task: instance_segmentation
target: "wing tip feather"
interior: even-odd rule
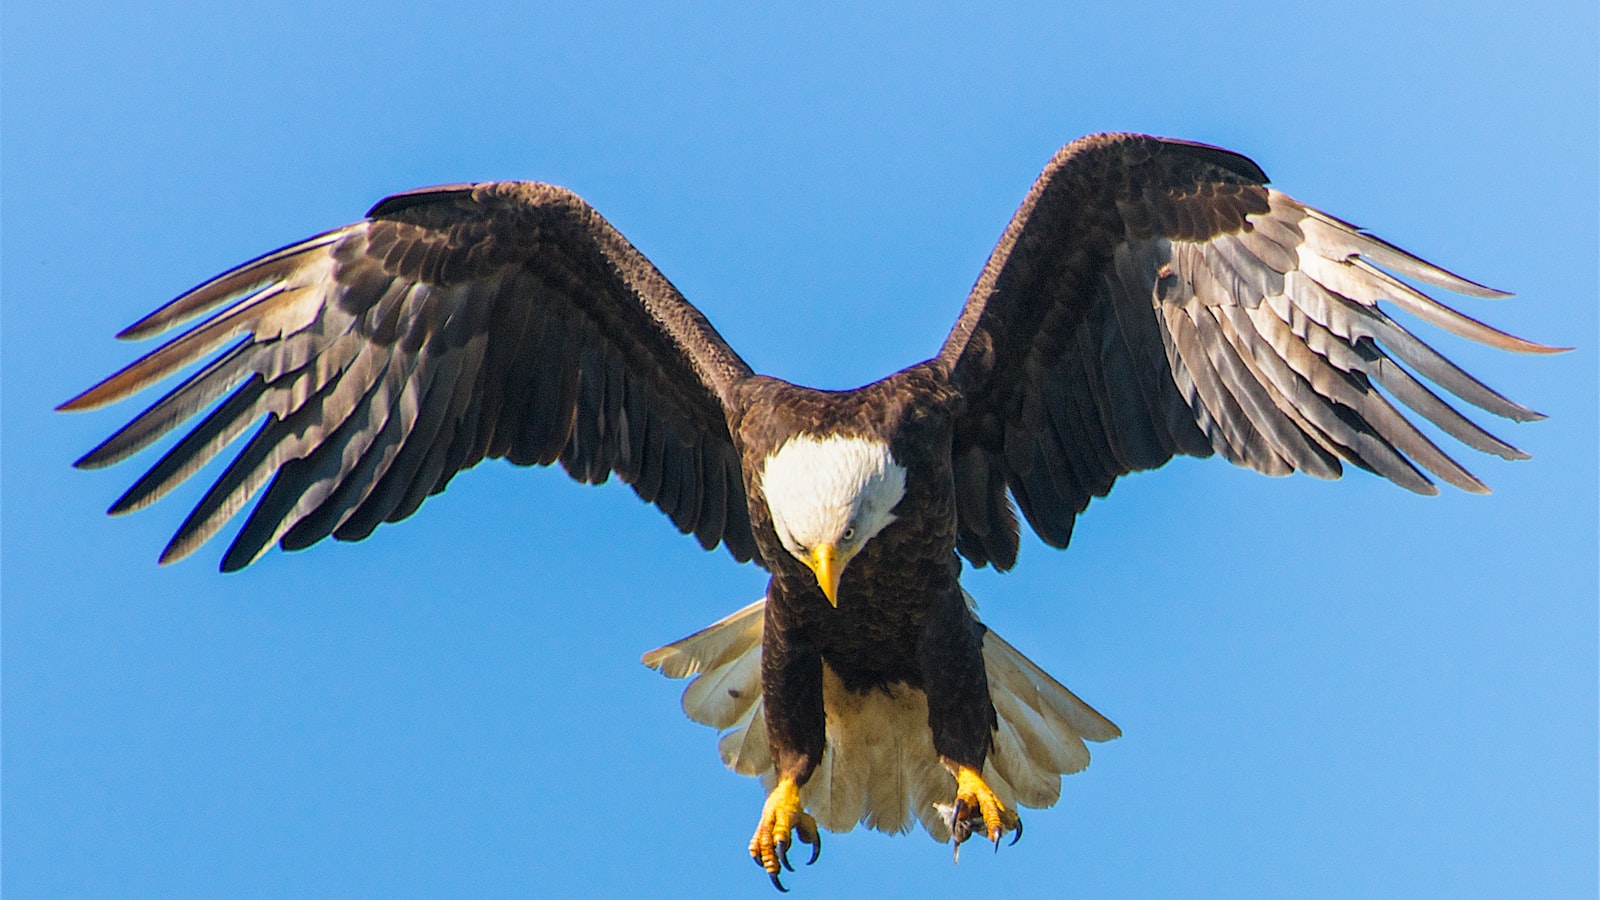
[[[72,413],[93,411],[109,405],[127,396],[127,392],[114,391],[109,386],[122,373],[120,372],[54,407],[54,411],[64,413]]]
[[[163,550],[157,559],[158,565],[165,566],[173,564],[190,555],[196,548],[192,546],[187,546],[175,537]]]
[[[1523,339],[1519,339],[1525,347],[1519,348],[1517,352],[1544,355],[1550,355],[1571,352],[1577,347],[1549,345]]]

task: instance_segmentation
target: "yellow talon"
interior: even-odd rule
[[[749,851],[752,858],[768,872],[774,886],[781,891],[787,891],[780,882],[780,874],[782,867],[794,871],[787,859],[787,850],[793,839],[792,832],[802,842],[812,846],[812,853],[808,865],[815,862],[820,853],[820,835],[814,818],[803,810],[800,801],[798,784],[791,778],[783,778],[770,792],[764,804],[759,825],[749,844]]]
[[[957,772],[957,794],[955,803],[950,811],[950,828],[958,854],[960,844],[981,828],[998,849],[999,843],[1004,834],[1011,831],[1017,832],[1012,844],[1021,837],[1022,827],[1020,817],[1000,801],[975,769],[959,765]]]

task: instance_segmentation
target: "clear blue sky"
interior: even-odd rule
[[[630,4],[61,2],[7,3],[3,37],[4,890],[7,897],[771,896],[744,850],[762,793],[718,763],[713,733],[682,718],[675,684],[639,666],[638,656],[758,597],[763,574],[697,547],[623,487],[579,488],[558,472],[487,463],[366,543],[271,554],[242,575],[218,575],[219,542],[173,568],[154,560],[202,486],[124,520],[101,512],[143,468],[77,473],[67,465],[136,409],[66,416],[49,409],[138,353],[111,334],[184,288],[254,254],[353,219],[387,192],[436,183],[511,178],[550,180],[581,192],[657,264],[759,370],[826,387],[854,386],[933,353],[1008,217],[1056,146],[1088,131],[1137,130],[1218,143],[1252,155],[1285,191],[1518,297],[1464,308],[1519,334],[1580,349],[1559,358],[1511,358],[1440,336],[1438,345],[1550,421],[1501,429],[1536,458],[1515,465],[1461,451],[1495,495],[1419,498],[1359,472],[1338,483],[1264,478],[1209,459],[1126,479],[1080,521],[1072,550],[1054,553],[1030,538],[1015,573],[970,578],[987,621],[1125,729],[1009,849],[951,859],[924,835],[830,834],[819,865],[789,878],[797,896],[1486,896],[1594,897],[1596,873],[1596,13],[1593,2],[1457,3],[1012,4],[930,12],[920,3],[866,14],[847,3],[780,15],[733,3],[642,14]]]

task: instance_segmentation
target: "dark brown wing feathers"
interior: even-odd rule
[[[363,221],[264,255],[191,290],[121,333],[139,339],[199,318],[199,323],[62,407],[85,410],[124,398],[207,358],[211,360],[77,463],[107,466],[143,449],[197,415],[205,416],[111,507],[116,514],[151,504],[253,428],[255,432],[175,535],[162,559],[189,554],[264,491],[224,558],[224,569],[245,566],[274,542],[297,549],[329,536],[359,540],[382,522],[403,519],[461,470],[488,456],[565,468],[577,481],[602,482],[614,472],[709,549],[721,540],[741,560],[755,553],[739,460],[726,425],[750,369],[648,261],[577,196],[546,184],[497,183],[412,190],[380,201]],[[1428,385],[1497,415],[1521,421],[1540,417],[1483,385],[1379,309],[1384,299],[1433,326],[1486,345],[1517,352],[1551,352],[1452,310],[1398,277],[1476,297],[1503,297],[1266,187],[1266,175],[1247,158],[1214,147],[1134,135],[1097,135],[1063,147],[1035,183],[992,254],[941,352],[929,365],[964,397],[952,447],[959,551],[975,564],[1014,565],[1019,528],[1008,493],[1046,544],[1065,546],[1077,514],[1127,472],[1159,466],[1175,454],[1221,456],[1271,475],[1300,471],[1332,479],[1350,462],[1419,492],[1435,492],[1429,474],[1470,491],[1487,489],[1411,423],[1391,399],[1470,447],[1514,460],[1526,455],[1467,419]]]
[[[1017,533],[999,527],[1008,490],[1046,544],[1065,546],[1076,514],[1126,472],[1158,466],[1175,454],[1218,455],[1271,475],[1300,471],[1332,479],[1347,461],[1421,493],[1437,492],[1427,473],[1470,491],[1487,489],[1392,406],[1390,397],[1466,445],[1510,459],[1526,456],[1465,418],[1423,384],[1430,381],[1475,406],[1517,421],[1540,417],[1481,384],[1378,309],[1381,298],[1453,334],[1508,351],[1553,352],[1464,316],[1390,274],[1480,298],[1506,295],[1462,278],[1266,187],[1266,175],[1248,159],[1217,148],[1134,135],[1099,135],[1065,146],[1035,183],[984,269],[935,364],[967,398],[967,417],[956,428],[958,549],[975,564],[1014,564]]]
[[[601,483],[614,471],[708,548],[722,542],[742,561],[755,551],[723,405],[750,370],[657,270],[592,209],[564,189],[539,184],[502,183],[426,189],[397,195],[374,206],[369,219],[260,257],[188,292],[123,333],[142,338],[209,313],[209,318],[62,407],[83,410],[124,398],[225,347],[214,359],[78,462],[90,468],[120,461],[208,409],[206,416],[112,507],[118,513],[146,506],[188,477],[259,421],[259,427],[175,535],[162,559],[179,559],[207,540],[266,487],[222,561],[224,570],[245,566],[276,541],[293,550],[329,536],[359,540],[382,522],[404,518],[455,474],[486,457],[506,457],[519,464],[561,464],[577,480]]]

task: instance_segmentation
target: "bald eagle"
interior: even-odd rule
[[[819,391],[755,373],[646,258],[573,192],[542,183],[464,184],[410,191],[381,200],[363,220],[268,253],[188,291],[118,335],[141,339],[194,319],[202,321],[61,407],[85,411],[130,396],[196,362],[204,364],[76,464],[87,469],[117,463],[204,414],[110,509],[120,514],[152,503],[260,423],[162,552],[163,563],[192,553],[265,488],[221,560],[224,571],[247,566],[274,543],[293,551],[330,536],[353,541],[412,513],[460,471],[493,456],[521,465],[561,464],[579,482],[604,482],[613,472],[709,550],[719,544],[771,573],[764,600],[644,659],[672,677],[699,676],[684,693],[686,711],[721,730],[724,761],[765,781],[768,792],[749,851],[777,885],[794,840],[820,850],[819,828],[905,830],[917,819],[939,840],[1021,835],[1017,806],[1046,807],[1059,797],[1060,777],[1088,764],[1083,741],[1115,738],[1116,727],[980,623],[960,585],[961,562],[1007,570],[1017,561],[1020,514],[1047,545],[1066,547],[1077,515],[1126,473],[1158,467],[1175,455],[1220,456],[1260,472],[1336,478],[1348,462],[1419,493],[1437,493],[1429,474],[1467,491],[1488,490],[1401,414],[1393,400],[1467,446],[1513,460],[1527,456],[1468,420],[1427,385],[1513,421],[1540,418],[1465,373],[1379,309],[1380,298],[1445,331],[1510,352],[1553,352],[1462,315],[1400,278],[1474,297],[1503,297],[1274,190],[1251,160],[1210,145],[1111,133],[1080,139],[1058,151],[1014,215],[937,355],[854,391]]]

